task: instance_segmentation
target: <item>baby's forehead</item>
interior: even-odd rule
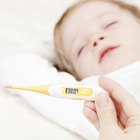
[[[103,13],[106,13],[110,11],[120,11],[123,9],[121,8],[116,4],[110,2],[104,1],[89,1],[91,2],[87,2],[81,5],[78,5],[72,9],[71,10],[65,19],[64,24],[66,23],[66,24],[70,22],[71,24],[74,20],[76,22],[77,20],[77,22],[81,19],[85,19],[87,20],[95,16],[95,17]]]
[[[117,10],[121,10],[121,9],[117,4],[105,1],[92,1],[85,3],[74,8],[70,14],[69,13],[69,17],[72,16],[77,15],[75,16],[79,16],[82,12],[83,15],[85,12],[93,13],[105,11],[114,10],[114,11]]]
[[[91,18],[96,18],[96,16],[102,16],[104,14],[111,12],[119,12],[117,11],[121,12],[122,8],[121,8],[116,4],[110,2],[104,1],[89,1],[91,2],[87,2],[81,5],[79,5],[75,7],[73,8],[75,9],[71,9],[71,10],[65,19],[63,23],[63,30],[66,26],[67,29],[70,25],[70,27],[73,25],[77,25],[77,24],[79,25],[81,21],[83,22],[93,19]]]

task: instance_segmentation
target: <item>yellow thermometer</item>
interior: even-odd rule
[[[51,84],[50,85],[34,86],[28,87],[12,86],[7,88],[9,88],[17,90],[25,90],[35,92],[42,93],[40,94],[45,94],[50,96],[54,96],[59,98],[76,99],[86,100],[93,101],[95,99],[95,95],[98,93],[102,92],[104,90],[99,87],[94,87],[87,85],[76,85],[78,84],[72,85],[63,85],[55,84]]]

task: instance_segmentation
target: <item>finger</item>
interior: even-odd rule
[[[123,110],[126,115],[126,116],[130,117],[135,115],[139,113],[140,112],[139,105],[133,97],[124,89],[118,84],[114,81],[106,77],[101,77],[99,80],[99,85],[107,91],[109,92],[110,96],[111,96],[121,105]]]
[[[124,126],[125,126],[128,118],[124,112],[122,108],[118,102],[117,104],[117,101],[112,98],[111,98],[114,104],[117,114],[117,116],[119,120],[123,127]]]
[[[119,126],[118,125],[116,111],[114,105],[110,97],[106,94],[102,94],[104,93],[100,94],[95,97],[95,101],[96,109],[99,120],[100,126],[100,130],[107,131],[108,131],[107,133],[112,129],[119,129]]]
[[[83,113],[88,120],[94,125],[97,130],[99,130],[99,120],[96,112],[95,112],[91,109],[87,107],[84,107],[83,109]]]
[[[87,107],[96,112],[95,102],[93,101],[85,101],[84,106]]]

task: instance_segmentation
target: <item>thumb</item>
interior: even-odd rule
[[[99,123],[100,127],[99,130],[105,132],[107,131],[107,133],[109,132],[110,134],[110,131],[115,129],[119,129],[119,127],[117,121],[117,117],[115,107],[110,97],[108,97],[110,96],[104,93],[101,93],[103,94],[98,94],[100,95],[96,96],[95,100],[95,104],[97,113],[99,119]]]

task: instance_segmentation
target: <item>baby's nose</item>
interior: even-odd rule
[[[99,42],[99,41],[104,40],[105,37],[103,36],[99,36],[101,37],[97,37],[99,38],[95,40],[92,45],[93,47],[97,47],[97,46]]]

